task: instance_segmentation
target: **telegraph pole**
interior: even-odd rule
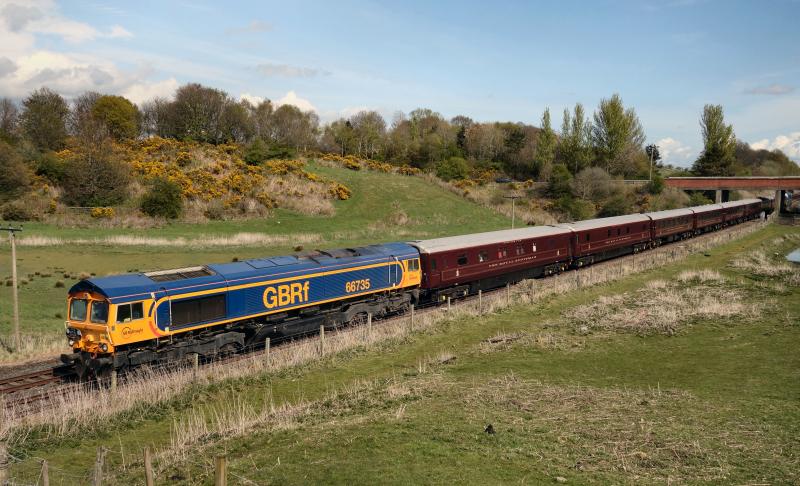
[[[510,195],[502,196],[507,199],[511,199],[512,203],[512,229],[514,229],[515,225],[515,203],[516,199],[523,197],[517,194],[512,194]]]
[[[12,280],[13,302],[13,318],[14,328],[15,350],[19,350],[21,346],[19,323],[18,285],[16,259],[15,238],[15,233],[23,231],[21,227],[15,228],[8,226],[8,227],[0,229],[8,232],[11,249],[12,259]]]

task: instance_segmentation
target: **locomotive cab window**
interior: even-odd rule
[[[108,313],[109,307],[108,302],[102,301],[93,301],[91,307],[91,322],[99,324],[106,324],[108,321]]]
[[[70,312],[69,316],[70,320],[77,321],[85,321],[87,316],[88,302],[86,299],[72,299],[70,306]]]
[[[465,265],[468,263],[468,259],[466,254],[462,254],[457,257],[457,264],[460,265]]]
[[[143,307],[142,301],[136,303],[119,305],[117,308],[117,323],[122,323],[140,319],[144,318]]]
[[[419,269],[419,260],[417,259],[410,259],[408,263],[408,267],[409,271],[418,271]]]
[[[484,262],[488,260],[488,252],[484,250],[481,250],[478,254],[478,261],[480,262]]]

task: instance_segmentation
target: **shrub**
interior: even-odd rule
[[[352,194],[351,190],[347,187],[339,183],[333,182],[330,189],[330,194],[334,197],[340,200],[346,200],[350,198]]]
[[[605,202],[598,213],[598,217],[608,217],[629,214],[632,209],[632,205],[625,194],[618,194]]]
[[[31,209],[29,205],[24,202],[19,200],[15,200],[3,205],[0,209],[0,215],[4,220],[11,221],[28,221],[36,219],[35,213]]]
[[[689,198],[689,202],[690,206],[699,206],[701,205],[712,204],[714,201],[708,198],[700,191],[695,191],[690,194]]]
[[[246,148],[243,159],[249,165],[258,165],[260,164],[269,158],[270,152],[266,143],[261,138],[257,138]]]
[[[92,218],[101,219],[109,219],[114,217],[115,213],[114,209],[110,207],[96,207],[92,209],[90,215]]]
[[[438,162],[435,167],[436,175],[440,178],[446,181],[466,179],[469,173],[469,165],[465,159],[458,157],[451,157],[449,158]]]
[[[563,196],[556,202],[555,207],[562,212],[569,215],[572,220],[576,221],[588,219],[592,217],[594,213],[594,206],[592,203],[582,199],[574,198],[568,195]]]
[[[572,176],[567,167],[563,164],[555,164],[552,169],[551,175],[548,184],[547,194],[554,198],[559,198],[571,194],[571,188]]]
[[[655,195],[659,194],[663,191],[665,187],[665,183],[663,177],[657,173],[653,175],[652,180],[647,184],[646,189],[649,193]]]
[[[68,161],[63,186],[65,202],[75,206],[113,206],[124,202],[128,197],[130,174],[128,167],[113,158],[108,150],[91,151]]]
[[[15,149],[10,145],[4,142],[0,141],[0,196],[13,197],[23,192],[28,187],[30,180],[27,168],[22,159]]]
[[[95,102],[91,110],[92,116],[97,120],[104,124],[110,136],[117,140],[132,138],[136,137],[139,131],[139,112],[135,105],[125,98],[120,96],[105,95],[98,98]]]
[[[161,217],[169,219],[174,219],[179,217],[183,209],[182,191],[180,186],[174,182],[163,178],[159,178],[154,180],[147,192],[143,197],[140,206],[142,212],[147,215],[153,217]]]
[[[48,152],[41,155],[36,162],[35,174],[44,177],[54,184],[60,184],[64,181],[67,168],[63,161],[52,152]]]

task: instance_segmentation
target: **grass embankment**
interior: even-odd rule
[[[83,476],[89,472],[98,446],[108,447],[109,476],[119,484],[142,482],[141,447],[149,444],[159,450],[159,480],[187,484],[210,483],[212,456],[227,453],[233,482],[255,484],[327,482],[385,483],[466,482],[470,483],[543,482],[562,478],[570,483],[647,481],[791,483],[797,481],[800,426],[797,341],[800,336],[800,290],[797,269],[777,262],[800,241],[799,230],[770,226],[754,234],[670,266],[485,316],[449,321],[410,336],[271,374],[194,388],[156,410],[147,406],[106,423],[108,429],[47,440],[36,433],[12,450],[21,457],[47,457],[62,475]],[[36,478],[36,464],[31,458],[13,469],[19,478]]]
[[[27,342],[37,341],[28,350],[48,350],[47,342],[52,342],[53,353],[63,345],[63,326],[66,290],[85,272],[101,275],[229,261],[235,257],[240,259],[277,254],[291,254],[298,244],[308,249],[325,248],[494,230],[507,227],[510,221],[486,208],[471,203],[421,178],[369,171],[360,171],[310,164],[315,173],[341,181],[354,191],[351,199],[335,202],[336,212],[334,216],[310,216],[277,209],[270,218],[233,221],[215,221],[202,224],[175,223],[159,228],[133,229],[111,228],[63,228],[35,223],[25,225],[18,247],[18,273],[25,282],[20,288],[21,326]],[[0,335],[5,340],[11,329],[11,286],[1,286],[0,291]],[[0,260],[0,276],[10,276],[10,257]],[[8,244],[1,242],[4,254],[8,255]],[[65,287],[55,287],[60,281]]]

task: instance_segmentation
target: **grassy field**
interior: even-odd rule
[[[370,171],[357,171],[310,164],[310,170],[344,183],[353,190],[353,198],[336,203],[336,215],[329,217],[299,215],[277,209],[272,217],[262,220],[223,221],[200,224],[177,223],[158,228],[132,229],[106,228],[64,228],[33,223],[25,225],[18,250],[18,271],[25,281],[20,290],[22,328],[32,349],[41,349],[38,340],[53,340],[53,346],[63,345],[62,333],[66,291],[83,273],[100,275],[228,261],[252,257],[292,253],[295,246],[302,245],[307,249],[334,247],[485,231],[508,227],[510,220],[488,209],[466,202],[462,198],[419,177],[409,177]],[[0,286],[0,339],[7,339],[11,321],[11,286]],[[9,245],[0,241],[0,250],[5,256],[0,262],[0,276],[10,278]]]
[[[141,448],[148,444],[157,451],[158,480],[179,484],[212,484],[212,457],[224,453],[229,457],[232,484],[367,483],[531,483],[565,481],[573,484],[640,482],[709,483],[797,483],[800,451],[800,357],[796,351],[800,330],[800,279],[797,268],[780,263],[780,257],[800,244],[800,230],[773,226],[676,264],[481,317],[462,317],[367,348],[358,348],[285,370],[194,387],[163,403],[142,405],[121,415],[62,434],[37,430],[12,445],[12,453],[24,461],[11,469],[18,479],[34,481],[37,475],[37,457],[51,460],[51,478],[87,478],[98,446],[107,447],[107,474],[113,484],[142,484]]]

